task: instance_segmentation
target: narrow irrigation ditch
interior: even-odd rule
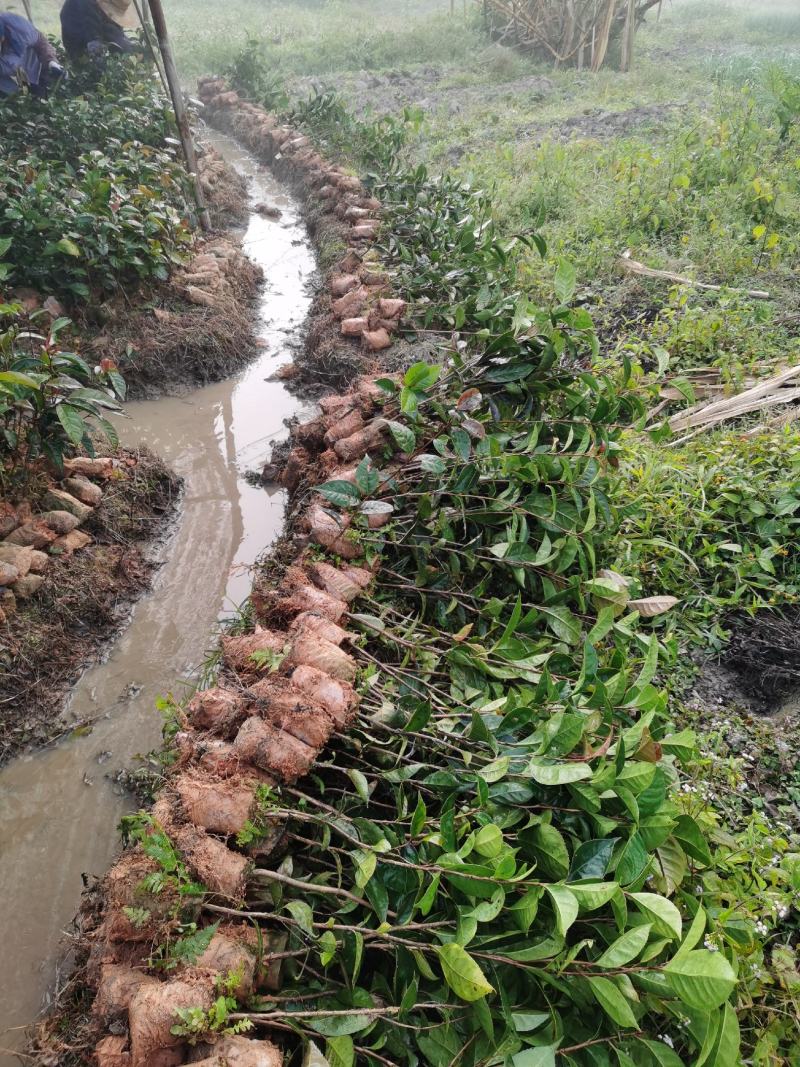
[[[19,757],[0,771],[0,852],[3,856],[0,885],[4,905],[0,928],[4,962],[0,979],[0,1049],[21,1048],[26,1028],[69,971],[62,936],[79,907],[83,876],[90,880],[105,871],[117,847],[116,823],[133,801],[116,779],[119,769],[161,742],[157,700],[169,691],[179,698],[193,683],[211,645],[219,619],[237,610],[249,593],[249,567],[282,532],[286,495],[279,485],[260,486],[252,475],[287,431],[285,421],[309,409],[274,374],[302,348],[302,332],[311,305],[316,259],[302,217],[301,205],[283,185],[227,136],[209,130],[206,137],[250,183],[252,208],[243,249],[263,270],[265,279],[259,314],[260,351],[237,377],[183,394],[130,404],[117,426],[124,446],[146,442],[182,478],[184,486],[179,517],[167,538],[154,546],[151,555],[159,569],[155,587],[136,607],[129,625],[105,661],[89,669],[79,681],[62,716],[64,731],[73,723],[93,720],[94,725],[43,751]],[[9,1050],[0,1054],[0,1063],[17,1063]]]

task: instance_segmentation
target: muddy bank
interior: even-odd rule
[[[206,1057],[215,1065],[227,1056],[246,1067],[281,1067],[280,1036],[213,1037],[192,1046],[172,1027],[178,1008],[210,1007],[219,982],[233,970],[238,976],[236,1000],[276,993],[286,980],[285,936],[266,930],[260,940],[250,924],[237,921],[237,909],[263,892],[255,868],[270,865],[286,852],[283,823],[264,808],[265,787],[289,786],[308,775],[318,757],[351,725],[358,711],[359,632],[349,630],[348,614],[378,576],[378,564],[365,561],[357,537],[349,537],[349,517],[304,494],[281,560],[266,567],[253,593],[248,623],[221,639],[218,666],[211,685],[174,710],[176,728],[164,785],[152,810],[131,824],[129,846],[107,876],[85,899],[77,948],[79,970],[59,1013],[39,1029],[34,1052],[40,1062],[64,1065],[86,1061],[92,1053],[99,1067],[144,1067],[157,1063],[181,1064]],[[365,452],[366,437],[343,448],[346,436],[337,437],[339,451],[327,449],[325,440],[351,419],[384,434],[381,393],[370,378],[360,378],[351,394],[325,398],[322,415],[298,427],[294,443],[306,451],[309,473],[336,461],[343,476],[342,451]],[[202,953],[174,968],[153,967],[153,955],[179,935],[180,885],[190,879],[202,884],[189,904],[193,922],[208,933]],[[146,879],[164,873],[157,850],[163,848],[179,857],[174,872],[158,892],[146,890]],[[387,434],[380,442],[387,452],[393,449]]]
[[[50,557],[41,585],[22,600],[19,595],[0,632],[2,671],[0,679],[0,765],[23,749],[42,745],[63,733],[67,724],[60,714],[63,702],[79,673],[98,656],[126,621],[132,604],[149,586],[157,563],[146,543],[163,535],[174,512],[179,494],[179,480],[147,448],[121,454],[117,476],[103,483],[102,498],[81,531],[84,536],[73,549]]]
[[[406,304],[391,301],[391,274],[382,266],[373,245],[380,231],[380,204],[366,192],[359,179],[336,164],[328,163],[315,151],[308,137],[230,91],[224,80],[211,78],[201,81],[200,95],[206,106],[204,116],[210,124],[238,139],[290,186],[303,203],[306,223],[318,251],[322,280],[311,310],[304,351],[295,355],[293,375],[306,386],[343,389],[359,375],[379,369],[398,369],[418,359],[415,346],[404,340],[400,332]]]

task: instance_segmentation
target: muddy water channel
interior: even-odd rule
[[[161,721],[154,702],[169,691],[178,696],[195,681],[220,619],[244,600],[250,589],[249,567],[282,530],[283,494],[250,486],[244,474],[262,466],[273,442],[285,435],[284,418],[304,410],[280,382],[267,379],[291,355],[310,305],[309,283],[315,269],[314,255],[296,201],[231,139],[214,134],[209,138],[232,164],[251,179],[252,202],[275,205],[283,214],[275,221],[252,214],[244,247],[265,273],[260,333],[267,346],[239,377],[179,397],[131,404],[120,430],[125,445],[148,444],[184,479],[185,488],[178,519],[169,539],[156,550],[162,565],[153,590],[137,604],[128,627],[105,662],[87,671],[74,690],[66,719],[97,718],[91,732],[10,764],[0,774],[0,1050],[2,1067],[18,1062],[12,1051],[24,1042],[23,1028],[46,1006],[58,981],[58,962],[64,951],[62,936],[77,910],[84,878],[103,874],[117,847],[116,822],[133,802],[113,780],[113,774],[159,743]]]

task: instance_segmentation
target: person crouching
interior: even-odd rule
[[[61,9],[60,15],[63,44],[69,58],[75,63],[87,57],[97,58],[103,56],[107,51],[127,54],[143,52],[141,46],[125,34],[124,29],[135,27],[137,19],[130,0],[66,0]]]
[[[64,70],[58,62],[56,52],[45,36],[29,21],[22,16],[10,13],[0,13],[0,95],[11,96],[26,86],[33,96],[45,97],[50,87],[64,76]]]

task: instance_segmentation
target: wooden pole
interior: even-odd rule
[[[30,0],[22,0],[23,4],[26,14],[27,19],[33,24],[33,18]]]
[[[140,4],[140,0],[133,0],[137,15],[154,63],[158,72],[165,94],[169,95],[169,86],[161,63],[157,46],[153,39],[152,27],[146,16],[146,9]]]
[[[188,116],[184,103],[177,71],[169,39],[166,22],[161,0],[148,0],[149,7],[163,62],[188,171],[192,180],[202,229],[208,233],[211,229],[211,222],[197,171],[197,159]]]

